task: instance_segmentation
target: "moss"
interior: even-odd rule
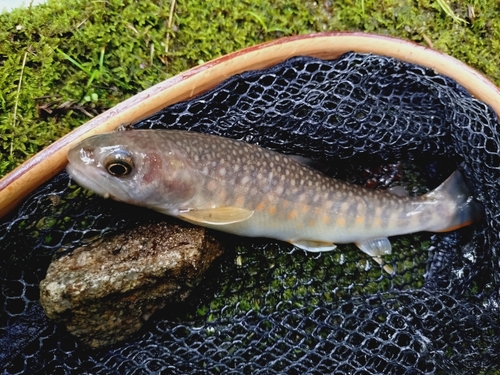
[[[312,311],[319,305],[340,305],[350,298],[389,292],[396,289],[417,289],[423,286],[430,235],[420,234],[398,238],[393,241],[394,255],[387,260],[398,272],[390,278],[377,264],[353,245],[340,245],[337,251],[320,254],[314,254],[295,251],[290,254],[290,246],[273,243],[266,244],[264,248],[256,242],[246,242],[236,250],[237,254],[227,254],[219,265],[211,270],[203,284],[188,301],[187,316],[180,319],[207,319],[211,322],[220,322],[238,315],[244,315],[249,312],[266,313],[273,311],[287,311],[291,309],[308,309]],[[233,260],[238,256],[245,260],[238,265]]]
[[[88,114],[96,114],[152,85],[202,62],[244,47],[281,36],[300,33],[312,24],[312,16],[304,5],[297,1],[278,1],[280,12],[275,12],[267,2],[241,2],[219,1],[210,2],[188,1],[177,5],[172,29],[167,27],[169,5],[159,1],[145,2],[123,1],[90,2],[78,0],[55,1],[28,10],[15,10],[11,13],[0,15],[0,38],[5,42],[0,45],[0,106],[2,110],[0,116],[0,176],[11,170],[29,156],[89,119]],[[170,33],[168,54],[165,47],[167,33]],[[18,82],[23,78],[18,96]],[[26,54],[26,65],[22,63]]]

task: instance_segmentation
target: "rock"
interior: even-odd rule
[[[223,251],[221,244],[209,234],[206,229],[185,224],[173,224],[161,222],[146,224],[123,233],[102,238],[88,245],[77,248],[69,254],[53,260],[48,269],[46,277],[40,284],[40,301],[48,317],[66,325],[68,331],[90,346],[95,348],[115,343],[126,338],[138,330],[155,311],[162,308],[169,302],[178,302],[184,300],[199,282],[210,265]]]

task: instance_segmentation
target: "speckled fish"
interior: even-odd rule
[[[105,197],[153,209],[198,225],[244,236],[273,238],[285,241],[307,251],[330,251],[339,243],[354,243],[382,265],[381,255],[391,253],[391,246],[387,237],[421,231],[441,232],[453,230],[469,224],[481,216],[481,210],[467,190],[459,172],[454,173],[434,191],[419,197],[400,196],[387,191],[375,191],[327,177],[290,157],[253,145],[216,136],[176,130],[128,130],[89,137],[74,147],[68,153],[69,164],[67,170],[72,178],[81,185]],[[385,265],[385,269],[391,273],[390,267]]]

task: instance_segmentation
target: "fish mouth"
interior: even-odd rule
[[[90,146],[83,141],[69,150],[67,155],[68,163],[66,167],[66,171],[71,179],[84,188],[91,191],[100,196],[119,201],[128,202],[131,198],[127,190],[122,188],[116,181],[103,170],[96,158],[98,151],[95,147]]]
[[[101,171],[89,168],[89,169],[84,171],[77,165],[70,163],[66,167],[66,171],[71,179],[84,188],[93,192],[107,199],[108,198],[119,201],[124,201],[120,197],[124,195],[125,193],[121,191],[110,191],[109,189],[97,182],[102,179],[109,184],[112,183],[108,180],[108,176],[101,172]]]
[[[105,198],[110,198],[110,193],[104,186],[100,185],[92,175],[95,174],[87,170],[85,171],[81,170],[78,166],[70,163],[66,166],[66,170],[72,180],[76,182],[79,185],[88,190],[90,190],[101,196]]]

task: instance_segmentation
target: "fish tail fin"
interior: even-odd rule
[[[466,185],[461,173],[457,169],[452,175],[433,191],[427,194],[428,197],[442,202],[448,202],[449,205],[453,206],[452,210],[446,210],[448,219],[444,221],[441,227],[437,227],[430,229],[434,232],[446,232],[461,228],[483,218],[483,211],[480,205],[475,201]]]

